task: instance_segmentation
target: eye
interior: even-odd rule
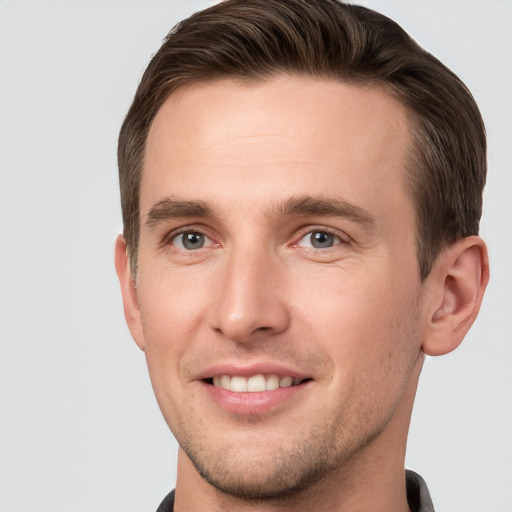
[[[311,248],[318,249],[326,249],[338,244],[341,243],[341,239],[337,236],[325,231],[318,230],[310,232],[307,235],[300,239],[297,245],[301,247]]]
[[[183,232],[175,236],[171,240],[171,244],[175,247],[179,249],[188,251],[200,249],[206,245],[211,244],[211,240],[205,235],[199,232],[190,231],[188,232]]]

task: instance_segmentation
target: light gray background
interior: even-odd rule
[[[169,29],[181,18],[213,1],[44,1],[0,0],[0,512],[152,512],[166,492],[174,486],[176,445],[161,418],[149,384],[143,354],[138,351],[125,326],[113,264],[113,240],[121,228],[115,157],[118,130],[145,65]],[[412,423],[407,464],[427,478],[438,512],[512,511],[512,205],[511,198],[512,92],[512,2],[508,0],[422,1],[375,0],[362,2],[394,18],[422,44],[455,71],[473,91],[486,121],[489,139],[489,176],[482,232],[490,247],[492,278],[479,319],[461,348],[451,355],[426,361]]]

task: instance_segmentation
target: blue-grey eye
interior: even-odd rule
[[[323,231],[312,231],[305,236],[299,241],[298,246],[319,249],[324,249],[329,248],[336,244],[340,243],[340,238],[330,233]]]
[[[173,240],[173,245],[179,249],[190,250],[194,250],[198,249],[203,248],[206,242],[207,237],[201,233],[195,232],[187,232],[177,235]]]

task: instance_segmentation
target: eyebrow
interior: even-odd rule
[[[336,217],[345,218],[368,227],[373,227],[375,223],[375,218],[369,211],[359,206],[341,199],[311,196],[301,196],[297,197],[291,197],[267,210],[269,215],[274,217],[285,216],[311,216]],[[165,221],[177,218],[217,218],[215,212],[206,202],[198,200],[179,200],[171,198],[164,198],[153,205],[146,216],[146,225],[151,228]]]
[[[346,218],[368,227],[374,226],[375,222],[375,217],[367,210],[355,204],[336,198],[329,198],[310,196],[303,196],[299,197],[291,197],[278,206],[271,209],[271,214],[286,216],[314,216],[335,217]]]
[[[162,222],[176,218],[200,217],[201,218],[209,217],[213,218],[215,215],[211,207],[208,206],[205,202],[196,200],[188,201],[177,200],[170,198],[166,198],[154,204],[146,215],[146,225],[149,227],[154,227]]]

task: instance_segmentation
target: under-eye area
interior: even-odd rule
[[[238,392],[257,392],[272,391],[281,388],[287,388],[299,385],[311,381],[311,378],[302,378],[283,375],[271,374],[258,374],[248,377],[224,374],[208,378],[203,381],[206,383],[229,391]]]

